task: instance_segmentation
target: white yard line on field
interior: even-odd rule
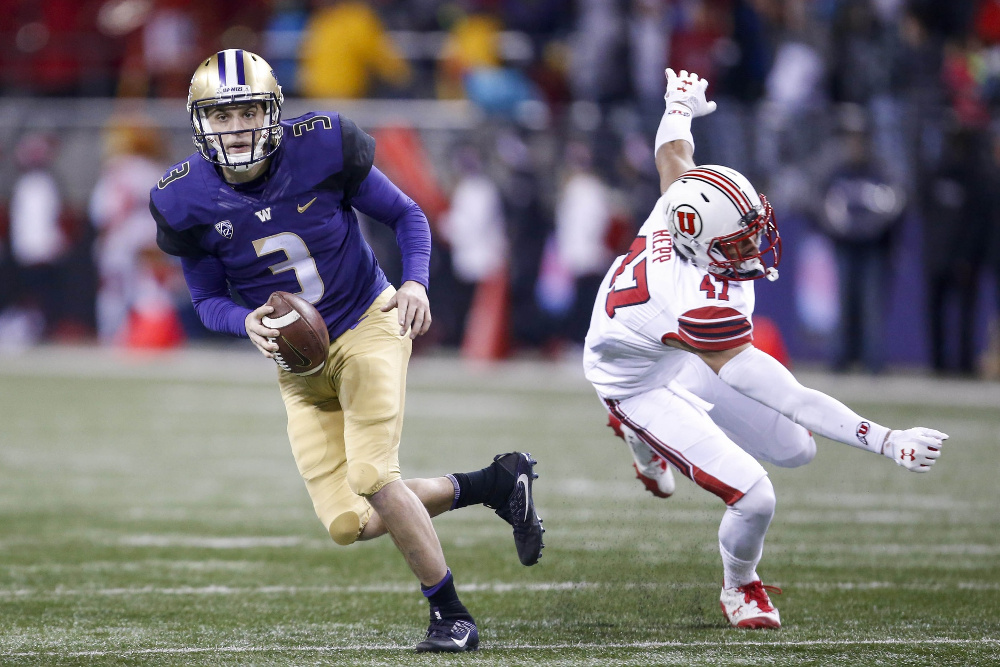
[[[45,598],[81,596],[174,595],[263,595],[328,594],[411,594],[417,589],[415,583],[396,583],[392,584],[341,586],[283,586],[233,587],[222,585],[191,587],[186,586],[161,588],[151,586],[92,589],[67,589],[63,588],[45,589],[29,588],[0,590],[0,599],[41,597]],[[543,592],[557,590],[569,590],[600,587],[604,584],[581,582],[565,582],[522,584],[499,582],[495,583],[467,584],[457,586],[460,591],[493,592],[502,593],[514,591],[525,592]]]
[[[303,538],[294,536],[258,537],[212,537],[190,536],[152,535],[137,535],[119,538],[118,543],[126,546],[147,547],[175,547],[179,546],[216,549],[243,549],[263,547],[295,547],[300,546],[307,541]],[[321,542],[318,539],[309,541]]]
[[[893,639],[851,640],[751,641],[658,642],[572,643],[542,645],[499,643],[490,642],[482,647],[492,650],[543,651],[581,649],[595,650],[608,649],[647,649],[670,648],[682,649],[763,647],[767,648],[881,646],[925,646],[929,645],[972,646],[1000,646],[1000,639],[992,638],[969,639],[933,638],[920,639],[906,638]],[[360,644],[352,646],[341,646],[201,647],[155,648],[148,649],[63,652],[53,652],[43,651],[6,653],[10,657],[125,657],[149,655],[283,653],[337,653],[378,650],[395,651],[413,651],[411,644]]]
[[[238,595],[412,594],[416,585],[409,583],[390,583],[377,585],[321,586],[279,586],[235,587],[223,585],[164,587],[143,586],[137,587],[71,589],[58,587],[51,589],[32,588],[0,589],[0,599],[54,598],[80,596],[101,596],[160,595],[168,596],[189,595],[193,596]],[[569,591],[591,589],[638,590],[659,590],[716,589],[717,585],[706,583],[615,583],[566,581],[562,582],[517,583],[501,582],[473,583],[460,584],[456,587],[463,592],[490,592],[495,593]],[[790,582],[774,581],[789,592],[797,589],[817,591],[847,590],[962,591],[969,590],[992,591],[1000,590],[1000,583],[971,581],[931,583],[927,582],[901,583],[882,581],[836,582]]]

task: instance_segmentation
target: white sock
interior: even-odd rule
[[[759,579],[755,570],[756,566],[759,561],[759,557],[752,560],[742,560],[737,558],[731,554],[724,548],[720,541],[720,551],[722,558],[724,569],[724,588],[737,588],[753,582]]]
[[[726,510],[719,529],[719,545],[724,567],[725,588],[732,588],[749,584],[758,579],[755,569],[762,556],[764,539],[774,512],[775,500],[773,488],[768,478],[764,476],[748,490],[740,500]]]

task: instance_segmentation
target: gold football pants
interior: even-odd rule
[[[356,541],[373,511],[366,498],[390,482],[401,478],[398,453],[404,411],[406,370],[412,347],[410,337],[399,335],[398,315],[395,310],[384,313],[380,311],[396,291],[389,286],[372,304],[356,325],[331,343],[326,364],[320,372],[302,377],[279,369],[279,384],[288,419],[288,435],[295,460],[319,517],[337,544],[348,545]]]

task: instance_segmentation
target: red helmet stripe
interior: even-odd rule
[[[685,173],[681,178],[690,178],[703,181],[713,185],[724,193],[730,199],[741,215],[749,211],[753,206],[749,199],[742,191],[736,183],[727,177],[717,172],[702,168],[699,168]]]
[[[729,201],[734,205],[740,215],[745,214],[747,210],[732,194],[725,186],[711,178],[703,175],[686,173],[683,178],[701,181],[706,183],[714,187],[724,194]]]
[[[735,197],[743,202],[749,208],[753,208],[753,204],[737,183],[730,177],[720,171],[703,166],[699,167],[694,170],[700,173],[713,175],[719,179],[735,193]]]

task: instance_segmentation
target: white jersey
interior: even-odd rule
[[[666,386],[682,369],[690,353],[667,345],[669,339],[681,341],[699,350],[714,351],[729,349],[752,341],[752,316],[754,305],[754,281],[732,281],[713,275],[680,257],[674,249],[665,214],[665,199],[660,197],[627,253],[617,258],[603,281],[595,303],[584,352],[585,375],[604,399],[623,399],[652,387]]]

